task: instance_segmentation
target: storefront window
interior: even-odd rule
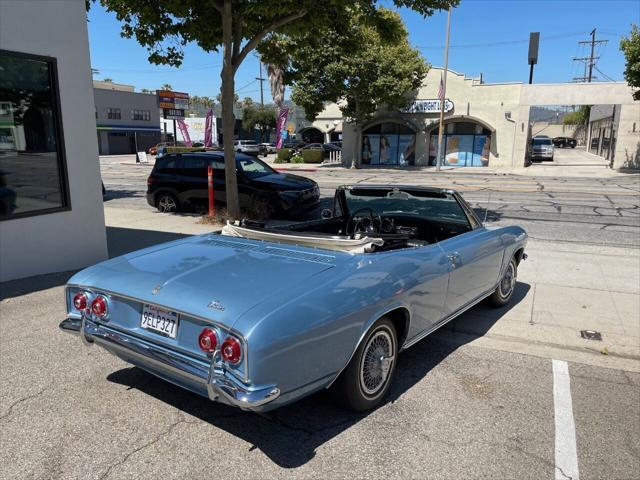
[[[363,135],[362,150],[361,154],[362,164],[367,165],[415,165],[415,132],[403,124],[391,123],[381,123],[364,130]]]
[[[57,101],[57,86],[54,60],[0,50],[0,220],[64,209],[68,206],[64,157],[62,151],[60,116]]]
[[[479,124],[468,122],[452,122],[444,126],[443,142],[444,150],[444,165],[457,166],[487,166],[489,161],[491,142],[491,132]],[[431,133],[429,156],[429,161],[430,165],[435,165],[438,149],[438,128]]]

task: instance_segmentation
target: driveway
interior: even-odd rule
[[[609,165],[609,161],[604,158],[586,151],[585,147],[567,148],[556,148],[554,150],[554,159],[553,164],[561,166],[601,166],[605,168]]]

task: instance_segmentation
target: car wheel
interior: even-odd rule
[[[348,408],[355,411],[365,411],[376,407],[381,404],[393,380],[396,368],[398,348],[397,333],[393,324],[389,318],[383,317],[374,324],[358,347],[351,360],[334,385],[339,400]]]
[[[509,303],[514,291],[517,279],[517,263],[515,258],[512,258],[505,271],[505,272],[496,289],[489,298],[490,304],[497,308],[501,307]]]
[[[177,199],[174,194],[168,193],[161,193],[157,198],[156,205],[159,212],[166,213],[170,213],[177,212],[179,205]]]

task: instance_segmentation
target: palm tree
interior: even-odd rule
[[[173,90],[171,85],[166,83],[162,85],[161,90],[170,91],[172,91]]]

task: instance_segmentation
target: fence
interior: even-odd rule
[[[335,151],[330,151],[329,154],[329,158],[324,161],[323,163],[328,164],[341,164],[342,162],[342,152],[337,150]]]

